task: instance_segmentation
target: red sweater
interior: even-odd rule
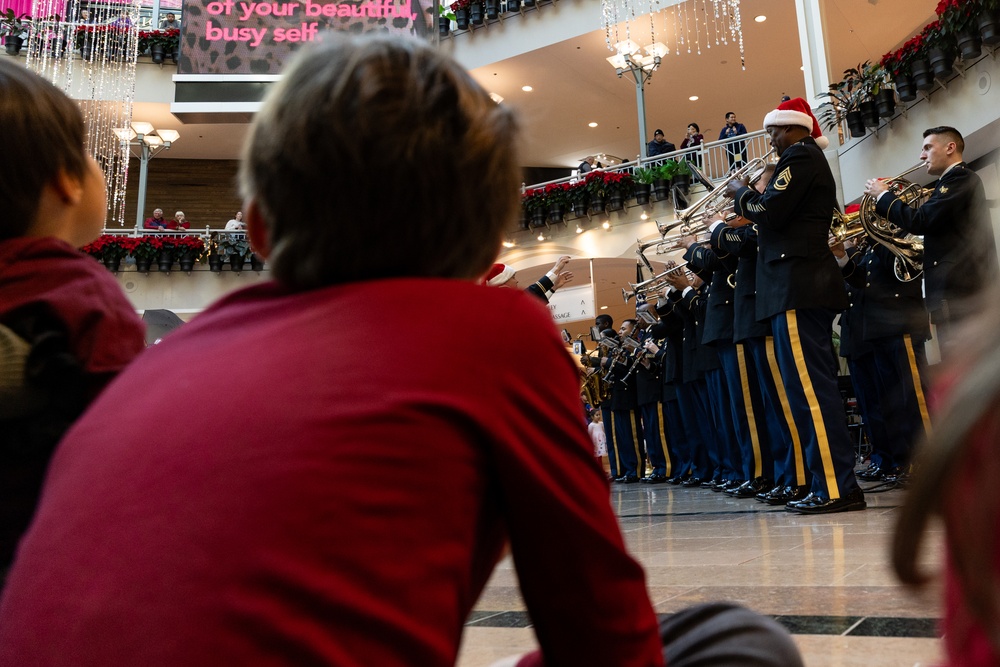
[[[37,519],[24,542],[0,606],[0,666],[237,665],[437,666],[454,664],[464,623],[499,556],[504,540],[509,539],[522,591],[548,665],[661,665],[660,643],[641,568],[625,551],[579,407],[577,374],[543,305],[517,290],[501,290],[455,281],[405,279],[362,283],[288,295],[271,282],[233,293],[137,360],[112,384],[61,444],[52,465]],[[183,409],[149,401],[151,386],[186,397]]]

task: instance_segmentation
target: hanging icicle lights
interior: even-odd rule
[[[740,0],[690,0],[669,5],[669,0],[602,0],[602,19],[608,49],[615,52],[619,43],[631,40],[652,44],[658,42],[667,43],[668,53],[679,54],[683,52],[701,55],[702,48],[709,49],[713,46],[738,44],[741,66],[745,71],[745,62]],[[649,40],[641,32],[648,21]],[[673,45],[666,42],[671,34],[673,38]]]
[[[34,0],[33,11],[35,28],[31,33],[28,42],[27,66],[52,82],[80,104],[87,128],[88,151],[101,165],[105,172],[108,200],[108,217],[105,224],[124,226],[125,199],[130,147],[115,134],[114,128],[129,128],[131,121],[135,89],[140,1],[133,0],[110,6],[90,6],[89,10],[78,0]]]

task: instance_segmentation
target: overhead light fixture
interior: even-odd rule
[[[138,185],[136,221],[137,228],[142,228],[148,177],[148,164],[150,160],[164,150],[169,150],[172,144],[179,139],[179,132],[171,129],[163,129],[157,130],[150,122],[136,121],[130,123],[131,127],[114,128],[113,132],[122,144],[128,144],[129,150],[136,147],[138,151],[131,154],[139,160],[140,166]]]
[[[648,216],[646,212],[644,210],[640,217],[640,219],[644,221],[648,219]]]
[[[594,122],[591,122],[587,125],[592,128],[598,127],[598,123]]]
[[[533,87],[529,85],[522,86],[522,91],[527,92],[531,92],[533,91]]]
[[[537,238],[538,241],[544,241],[545,239],[544,233],[542,233],[540,232]]]
[[[492,91],[489,95],[492,100],[498,105],[502,103],[504,99],[503,97],[498,94]]]
[[[633,77],[636,89],[639,136],[639,154],[644,156],[647,146],[644,88],[645,83],[650,80],[654,71],[660,66],[663,56],[670,52],[668,47],[661,42],[655,42],[643,48],[631,38],[615,43],[616,54],[606,59],[615,69],[617,75],[620,79],[625,72],[629,72]]]
[[[580,225],[578,224],[575,231],[577,235],[583,232],[584,231]]]
[[[611,226],[609,221],[604,221],[602,225],[602,228],[606,230],[609,230]]]
[[[763,23],[768,18],[764,15],[759,15],[754,18],[755,22],[759,23]]]
[[[600,310],[607,310],[608,308],[609,307],[605,305],[600,307]]]
[[[689,97],[689,101],[697,101],[699,98],[699,96],[695,95],[693,95]]]

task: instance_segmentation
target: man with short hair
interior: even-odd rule
[[[166,220],[163,219],[163,210],[157,207],[153,212],[152,217],[145,219],[143,227],[148,230],[164,230],[168,228],[168,224]]]
[[[176,29],[180,30],[180,21],[176,20],[174,12],[168,12],[165,18],[161,21],[160,28],[162,30]]]
[[[923,268],[925,273],[926,305],[943,345],[947,347],[950,328],[976,309],[975,297],[981,289],[995,280],[997,273],[997,257],[982,180],[963,160],[965,142],[960,132],[951,126],[939,126],[924,131],[920,160],[925,163],[928,174],[939,177],[933,192],[925,203],[917,208],[911,208],[893,194],[882,179],[870,179],[866,184],[865,193],[876,198],[876,213],[907,232],[924,236]]]
[[[676,151],[675,145],[665,139],[662,129],[655,129],[652,141],[648,142],[647,149],[647,157],[651,158],[660,155]]]
[[[738,136],[747,134],[747,130],[744,124],[737,122],[735,112],[730,111],[725,114],[726,125],[720,130],[719,141],[727,140],[726,149],[729,161],[730,171],[734,171],[746,163],[747,158],[746,145],[745,141],[734,141],[733,139]]]

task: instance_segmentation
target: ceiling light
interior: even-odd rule
[[[688,98],[691,101],[696,101],[700,98],[696,95],[693,95]]]
[[[538,241],[544,241],[545,239],[544,233],[540,233],[537,238]]]
[[[588,125],[589,127],[594,128],[598,126],[598,123],[594,122],[590,122]]]
[[[648,219],[648,216],[646,212],[644,210],[640,217],[640,219],[644,221]]]
[[[527,92],[531,92],[533,89],[533,87],[529,85],[522,86],[522,91]]]
[[[492,100],[498,105],[502,103],[504,99],[503,97],[498,94],[492,91],[489,95]]]
[[[578,224],[575,231],[578,234],[582,233],[583,231],[582,227]]]
[[[607,310],[608,306],[602,306],[601,305],[600,310]]]
[[[609,221],[604,221],[602,225],[602,228],[606,230],[610,229],[611,226]]]
[[[755,17],[754,16],[754,21],[758,23],[763,23],[768,18],[764,15],[759,15]]]

